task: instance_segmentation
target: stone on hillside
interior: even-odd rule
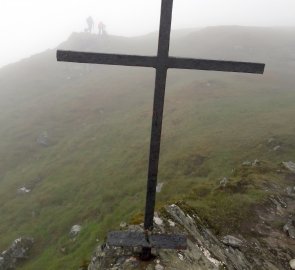
[[[123,229],[127,227],[127,223],[125,222],[121,222],[120,224],[120,228]]]
[[[245,161],[241,164],[244,166],[251,166],[252,164],[252,162],[250,161]]]
[[[22,187],[18,189],[17,192],[19,194],[25,194],[30,192],[32,190],[25,188],[27,187]]]
[[[66,254],[67,250],[66,247],[62,247],[61,246],[60,251],[62,254]]]
[[[284,167],[294,173],[295,173],[295,163],[291,161],[287,162],[283,162]]]
[[[23,259],[27,259],[29,250],[32,248],[34,242],[33,238],[19,238],[15,240],[10,248],[11,253],[14,258]]]
[[[255,159],[252,164],[253,167],[258,166],[260,165],[260,161],[257,159]]]
[[[287,208],[288,205],[287,204],[280,195],[277,195],[276,198],[278,202],[281,206],[281,207],[286,208]]]
[[[160,193],[164,184],[165,183],[158,183],[156,188],[156,192],[159,193]]]
[[[219,269],[220,269],[220,268],[223,264],[222,262],[212,257],[212,256],[209,250],[202,246],[201,245],[200,249],[205,257],[207,258],[207,260]]]
[[[118,262],[114,265],[115,267],[116,268],[111,268],[111,270],[114,269],[138,269],[138,267],[139,263],[137,258],[133,256],[132,256],[127,259],[125,258],[127,257],[123,256],[116,261]]]
[[[273,138],[269,138],[268,141],[269,144],[274,142],[276,140]]]
[[[49,138],[47,132],[48,131],[44,131],[37,137],[37,141],[36,139],[38,145],[45,147],[48,147],[49,145]]]
[[[260,161],[257,159],[256,159],[252,162],[253,161],[248,161],[248,160],[243,162],[242,165],[243,166],[251,166],[255,167],[260,165]]]
[[[286,189],[286,192],[288,196],[292,196],[294,191],[295,190],[291,187],[289,185]]]
[[[222,188],[226,187],[226,186],[228,182],[228,178],[226,177],[225,177],[221,179],[219,185],[220,183],[220,187],[224,187]]]
[[[295,239],[295,228],[293,224],[292,220],[288,220],[288,222],[284,225],[283,230],[291,239]]]
[[[161,264],[157,264],[155,267],[155,270],[164,270],[164,268]]]
[[[239,248],[243,246],[244,245],[242,240],[239,239],[233,236],[229,235],[226,236],[225,235],[221,241],[225,244],[225,245],[230,246],[234,248]]]
[[[180,253],[178,253],[178,257],[182,262],[184,260],[184,256]]]
[[[293,260],[290,260],[289,264],[291,268],[291,269],[295,269],[295,259],[291,259]]]
[[[69,234],[70,234],[71,237],[75,237],[78,236],[82,228],[80,225],[73,225],[71,229]]]
[[[6,270],[15,269],[17,262],[26,259],[28,259],[29,252],[32,247],[34,242],[33,238],[21,238],[23,237],[16,239],[9,248],[1,253],[0,258],[0,269],[2,270]]]
[[[157,224],[159,226],[163,225],[163,220],[159,217],[155,216],[154,219],[155,224]]]
[[[175,227],[175,222],[174,222],[170,219],[168,219],[169,226],[171,227]]]
[[[281,146],[279,145],[278,145],[274,147],[273,150],[273,151],[277,151],[280,150]]]

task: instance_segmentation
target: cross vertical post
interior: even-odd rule
[[[153,222],[155,206],[156,192],[159,159],[161,138],[163,114],[167,72],[168,69],[166,64],[169,56],[169,51],[171,27],[173,4],[173,0],[162,0],[159,35],[158,51],[157,58],[158,56],[158,61],[156,69],[155,90],[154,95],[152,123],[150,147],[148,174],[145,212],[144,227],[146,233],[153,230]],[[151,248],[143,248],[142,257],[148,259],[151,255]]]
[[[150,231],[153,227],[153,222],[156,190],[158,169],[159,158],[161,137],[164,103],[166,83],[167,71],[166,63],[168,58],[172,12],[172,6],[173,0],[165,0],[162,2],[161,23],[158,50],[158,64],[156,70],[155,90],[154,94],[153,113],[151,134],[150,149],[147,189],[146,206],[144,228]]]

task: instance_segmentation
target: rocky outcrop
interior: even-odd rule
[[[17,263],[23,260],[28,259],[29,252],[33,245],[34,241],[32,238],[29,238],[25,237],[23,238],[19,238],[15,240],[9,248],[1,253],[0,258],[0,270],[11,270],[16,268]]]
[[[283,162],[284,167],[290,171],[294,173],[295,173],[295,163],[291,161],[287,162]]]
[[[228,246],[235,248],[240,248],[244,245],[242,240],[239,239],[233,236],[229,235],[225,236],[221,239],[222,243]]]
[[[263,270],[288,269],[285,267],[290,267],[289,262],[292,258],[289,251],[280,253],[271,246],[264,246],[268,244],[255,238],[244,239],[241,235],[235,236],[229,235],[222,237],[218,237],[202,223],[197,214],[192,210],[181,204],[167,206],[161,214],[156,216],[155,223],[155,233],[160,233],[183,234],[187,235],[187,240],[188,248],[185,250],[153,250],[155,255],[155,259],[148,263],[139,261],[139,249],[126,249],[110,247],[105,244],[98,246],[95,251],[90,264],[88,270],[108,269],[117,270],[142,269],[152,270],[156,269],[199,270],[211,270],[224,269],[235,270],[259,269]],[[142,226],[136,225],[128,226],[128,230],[143,230]],[[157,222],[159,218],[163,222]]]

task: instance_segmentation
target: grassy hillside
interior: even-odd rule
[[[21,235],[31,235],[36,241],[31,259],[19,269],[75,269],[84,260],[89,258],[97,239],[102,242],[106,232],[117,227],[121,221],[130,221],[143,212],[144,203],[154,81],[154,69],[115,67],[57,63],[55,59],[55,50],[50,50],[0,70],[0,250],[4,250],[12,241]],[[184,199],[198,210],[211,226],[220,232],[226,219],[236,214],[235,223],[246,216],[237,214],[242,204],[246,214],[253,203],[263,201],[265,194],[259,191],[259,185],[253,184],[247,192],[230,194],[216,191],[221,177],[231,177],[233,184],[241,180],[231,172],[245,161],[258,159],[275,168],[282,161],[295,159],[294,115],[295,85],[294,73],[295,63],[295,29],[275,28],[211,27],[186,34],[176,33],[171,44],[171,55],[266,62],[266,72],[264,76],[197,71],[169,71],[165,106],[160,164],[159,181],[165,183],[158,197],[158,205],[174,200]],[[74,33],[60,48],[78,50],[125,53],[152,54],[156,51],[156,35],[137,38],[111,37],[103,39],[83,33]],[[76,241],[70,240],[68,233],[73,224],[82,224],[82,231]],[[48,134],[48,148],[37,144],[37,137],[44,133]],[[23,186],[30,188],[31,192],[23,195],[17,194],[17,189]],[[280,181],[280,176],[269,174],[268,181]],[[281,145],[279,152],[272,149],[275,145]],[[274,137],[274,145],[267,142]],[[66,252],[60,252],[65,246]],[[215,223],[220,218],[220,224]]]

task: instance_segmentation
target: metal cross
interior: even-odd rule
[[[160,148],[162,124],[164,101],[167,73],[168,68],[187,69],[219,71],[263,74],[265,65],[260,63],[239,62],[198,59],[169,57],[169,50],[171,26],[173,4],[173,0],[162,0],[159,39],[157,56],[143,56],[114,54],[92,53],[83,52],[65,51],[57,50],[57,61],[83,63],[148,67],[156,68],[155,90],[154,94],[153,113],[151,135],[147,186],[146,205],[145,211],[144,228],[146,232],[151,232],[153,229],[153,220],[154,216],[156,192],[158,168]],[[152,236],[149,233],[114,232],[109,234],[108,239],[108,244],[116,246],[139,246],[143,247],[143,258],[148,259],[151,255],[151,247],[170,248],[186,248],[186,241],[185,237],[164,235]]]

